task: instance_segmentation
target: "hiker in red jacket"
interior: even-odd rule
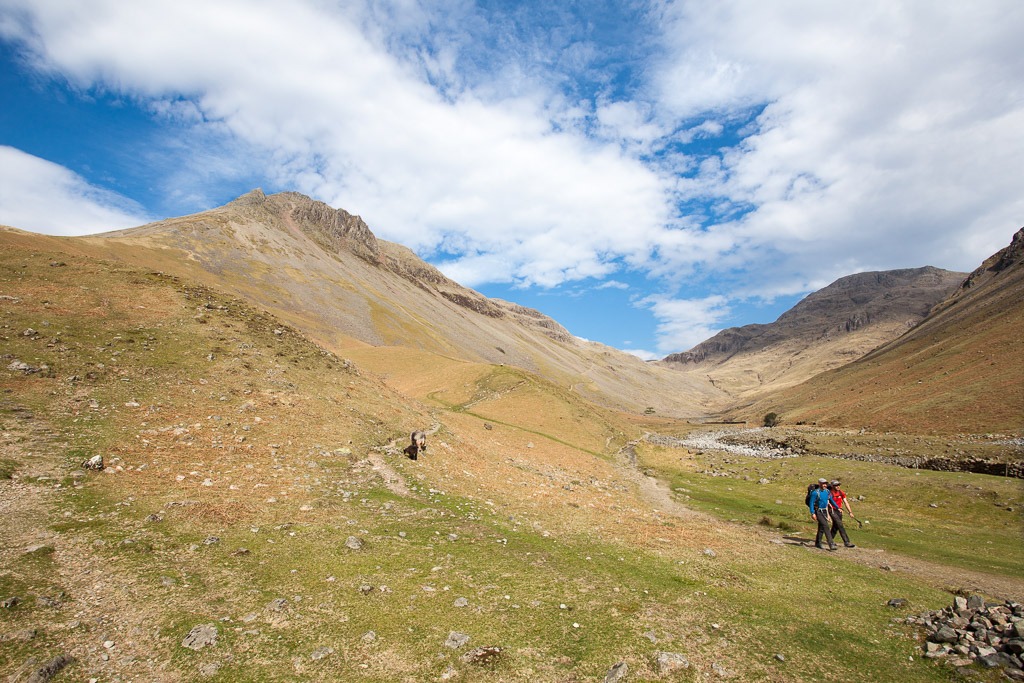
[[[832,480],[828,487],[832,495],[832,501],[829,506],[829,512],[832,520],[831,533],[834,539],[837,531],[843,540],[845,547],[852,548],[856,546],[851,543],[843,522],[843,506],[845,505],[847,510],[852,516],[853,514],[849,504],[847,494],[840,489],[841,484],[839,480]]]

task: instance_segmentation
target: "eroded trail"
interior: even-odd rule
[[[882,571],[908,574],[932,587],[951,592],[978,593],[991,598],[1020,601],[1024,596],[1024,577],[999,575],[963,568],[943,565],[883,550],[866,547],[842,548],[835,555],[840,559],[876,568]],[[691,509],[679,502],[666,483],[642,471],[638,465],[634,448],[636,441],[621,449],[620,458],[643,499],[655,509],[683,520],[710,520],[712,516]],[[760,527],[746,526],[750,533],[763,537],[765,541],[806,547],[809,552],[823,552],[813,548],[813,531],[806,539],[798,532],[787,535]],[[724,520],[718,520],[716,524],[731,524]]]

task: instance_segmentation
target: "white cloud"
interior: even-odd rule
[[[649,351],[638,349],[624,349],[625,353],[631,354],[644,361],[658,360],[664,357],[667,354],[658,354]]]
[[[720,322],[728,317],[730,310],[726,298],[717,294],[699,299],[676,299],[660,296],[652,296],[637,302],[637,305],[649,308],[658,321],[656,333],[657,337],[657,348],[662,357],[670,353],[687,350],[717,333],[721,328]]]
[[[142,209],[123,197],[91,185],[83,178],[63,167],[13,148],[0,145],[0,223],[28,231],[62,235],[81,235],[132,227],[148,222]]]
[[[675,117],[695,117],[711,112],[765,106],[749,135],[718,164],[710,161],[695,178],[679,184],[683,196],[713,198],[753,210],[711,230],[733,242],[736,266],[747,269],[754,289],[778,280],[829,281],[849,272],[926,265],[967,270],[1004,245],[1024,219],[1018,167],[1024,155],[1024,52],[1019,50],[1019,36],[1024,27],[1024,4],[994,0],[957,4],[920,1],[805,4],[707,0],[670,5],[664,35],[671,52],[659,74],[661,106]]]
[[[497,281],[550,287],[575,279],[611,277],[624,266],[658,279],[664,294],[647,302],[659,322],[659,351],[682,351],[718,330],[729,300],[797,294],[856,271],[928,265],[968,270],[1004,245],[1024,220],[1018,168],[1024,155],[1024,4],[1014,0],[937,3],[926,0],[865,0],[856,4],[719,0],[654,3],[640,30],[659,29],[650,41],[630,32],[616,44],[600,42],[595,15],[571,17],[571,8],[554,5],[487,11],[461,0],[430,4],[411,0],[298,0],[286,6],[266,0],[154,0],[141,4],[116,1],[2,0],[0,33],[29,47],[39,69],[58,73],[83,89],[99,87],[136,97],[155,112],[194,127],[193,148],[208,150],[167,180],[169,190],[200,198],[210,176],[266,177],[271,185],[296,189],[363,216],[377,234],[425,253],[453,255],[443,271],[468,286]],[[695,298],[686,291],[696,281],[722,298]]]
[[[199,0],[149,1],[144,6],[112,0],[102,0],[84,5],[34,1],[21,3],[33,22],[19,36],[31,45],[41,66],[58,71],[84,88],[98,83],[144,98],[174,102],[160,107],[220,126],[248,146],[267,153],[253,155],[256,163],[276,160],[268,172],[275,184],[298,189],[363,216],[378,234],[424,252],[457,242],[470,254],[499,255],[505,267],[476,273],[474,256],[447,266],[446,271],[466,277],[467,285],[494,278],[545,285],[612,272],[614,257],[646,260],[660,227],[669,219],[668,180],[614,144],[598,144],[579,131],[554,131],[549,114],[550,98],[520,86],[515,97],[487,102],[472,91],[437,88],[423,80],[420,63],[400,62],[379,43],[381,27],[365,31],[370,10],[341,13],[314,2],[278,3],[226,0],[213,6]],[[177,104],[184,93],[197,109]],[[429,69],[446,71],[444,64],[432,64]],[[646,135],[638,122],[630,130]],[[416,31],[415,20],[401,30]]]

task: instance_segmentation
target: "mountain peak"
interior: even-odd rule
[[[296,192],[284,192],[265,197],[264,204],[280,217],[288,227],[300,229],[321,246],[330,251],[345,249],[372,263],[380,263],[380,247],[376,237],[360,216],[351,214],[343,209],[335,209],[321,201],[315,200]],[[251,202],[257,201],[262,192],[255,190],[239,199]]]

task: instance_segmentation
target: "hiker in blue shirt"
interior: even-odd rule
[[[815,543],[816,548],[822,549],[821,541],[823,534],[828,542],[830,551],[835,551],[837,547],[833,539],[831,531],[831,519],[829,515],[829,505],[835,505],[835,501],[827,487],[828,481],[821,477],[818,481],[818,487],[809,493],[809,507],[812,518],[816,520],[818,525]]]

